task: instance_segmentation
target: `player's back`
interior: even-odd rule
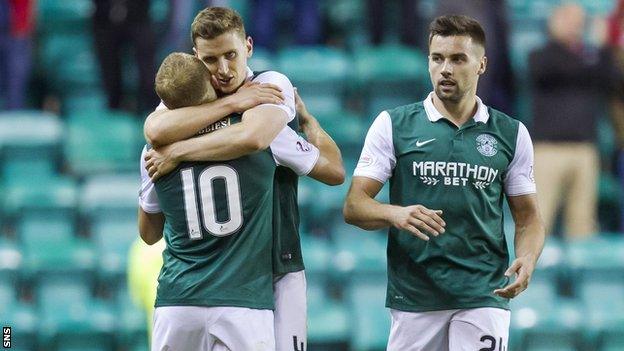
[[[273,181],[276,164],[269,150],[228,161],[183,163],[173,172],[159,180],[155,184],[161,208],[166,218],[164,232],[167,248],[163,254],[164,264],[160,274],[156,306],[179,305],[220,306],[235,306],[264,309],[273,307],[271,250],[272,241]]]

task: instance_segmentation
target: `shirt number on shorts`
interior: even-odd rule
[[[207,168],[203,170],[198,179],[198,184],[203,226],[206,231],[215,236],[221,237],[233,234],[242,226],[242,207],[240,193],[239,178],[237,172],[231,167],[224,165],[215,165]],[[181,171],[182,184],[183,188],[186,217],[189,237],[193,240],[202,239],[203,236],[201,231],[197,197],[198,193],[196,187],[193,168],[188,168]],[[213,180],[224,179],[226,190],[226,202],[229,215],[229,219],[224,222],[217,221],[216,201],[213,186]]]

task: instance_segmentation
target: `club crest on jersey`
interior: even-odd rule
[[[489,157],[494,156],[497,152],[497,146],[498,142],[494,137],[488,134],[480,134],[476,139],[477,146],[476,147],[479,152],[483,155]]]

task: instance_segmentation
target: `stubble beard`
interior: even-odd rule
[[[438,84],[434,90],[439,100],[443,102],[458,103],[460,102],[463,95],[464,95],[456,85],[455,88],[453,92],[449,94],[442,91],[442,87]]]

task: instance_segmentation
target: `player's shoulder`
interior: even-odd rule
[[[518,128],[521,123],[518,119],[514,118],[507,114],[503,112],[488,106],[487,106],[490,121],[502,127]]]
[[[284,74],[280,72],[271,70],[267,70],[265,71],[260,71],[254,72],[254,76],[253,79],[254,81],[267,82],[287,82],[291,85],[289,78]]]
[[[426,117],[426,112],[422,101],[396,107],[385,111],[389,115],[393,125],[399,125],[405,122],[412,123],[417,119],[424,117]]]

